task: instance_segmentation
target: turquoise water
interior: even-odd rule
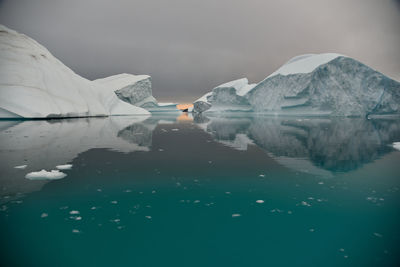
[[[171,116],[101,118],[41,121],[0,121],[0,208],[1,260],[2,266],[398,266],[400,249],[400,152],[392,148],[392,143],[400,140],[400,120],[274,118],[268,117],[196,117],[192,121],[189,115],[178,118]],[[58,164],[73,164],[72,169],[61,171],[68,175],[60,180],[30,180],[24,177],[29,172],[54,169]],[[28,165],[25,169],[13,168],[20,165]]]

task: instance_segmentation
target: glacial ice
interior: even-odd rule
[[[249,111],[251,108],[249,102],[245,96],[256,84],[249,84],[247,78],[243,78],[222,84],[216,87],[210,92],[204,95],[193,103],[194,105],[193,111],[199,113],[206,111],[209,112],[220,112],[240,110],[241,111]]]
[[[400,83],[349,57],[333,53],[311,54],[301,55],[293,58],[258,84],[248,84],[247,79],[240,79],[221,85],[194,102],[194,111],[198,113],[205,112],[246,111],[274,115],[307,116],[366,116],[370,117],[383,115],[400,114]]]
[[[24,35],[0,25],[0,118],[50,118],[73,117],[101,116],[116,115],[149,114],[149,112],[120,100],[114,92],[99,82],[87,80],[75,73],[56,58],[44,47],[32,39]]]

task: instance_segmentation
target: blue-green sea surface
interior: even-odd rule
[[[319,118],[279,118],[256,116],[214,117],[184,116],[122,117],[38,121],[0,121],[0,266],[281,266],[398,266],[400,261],[400,153],[392,144],[400,141],[400,120],[335,119]],[[49,172],[66,163],[56,175],[32,174],[43,169]],[[60,172],[67,176],[59,177]]]

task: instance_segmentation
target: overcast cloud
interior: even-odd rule
[[[116,0],[110,1],[98,0],[0,0],[0,23],[30,36],[45,46],[58,58],[80,75],[93,79],[124,72],[135,74],[150,74],[153,79],[153,93],[158,100],[192,101],[220,83],[247,76],[252,83],[260,81],[293,56],[306,53],[338,52],[355,58],[393,78],[400,80],[400,0],[281,0],[277,1],[257,0],[230,1],[226,0],[146,0],[142,1]]]

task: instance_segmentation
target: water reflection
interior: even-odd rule
[[[301,119],[241,116],[243,117],[216,117],[194,116],[194,124],[212,136],[214,140],[235,150],[246,151],[249,145],[255,145],[261,148],[276,161],[287,168],[329,178],[336,172],[347,172],[358,168],[381,157],[394,149],[389,145],[400,140],[400,120],[332,119]],[[51,170],[57,166],[70,163],[82,153],[95,148],[102,148],[118,152],[129,153],[140,151],[145,152],[150,151],[154,140],[153,134],[158,124],[191,123],[192,119],[191,114],[184,113],[180,116],[122,117],[39,121],[0,121],[0,196],[11,195],[39,190],[48,181],[28,181],[24,178],[27,173],[44,169]],[[202,152],[194,152],[198,155],[207,155],[215,152],[203,148]],[[183,135],[179,138],[189,138],[193,144],[197,141],[195,136]],[[163,149],[163,138],[158,141]],[[26,164],[27,168],[14,168]],[[176,147],[169,148],[178,151]]]
[[[35,191],[40,189],[48,181],[28,181],[23,178],[27,173],[44,169],[52,170],[58,165],[69,163],[81,153],[96,148],[103,148],[124,153],[129,153],[139,151],[149,151],[152,143],[152,133],[161,119],[156,117],[137,116],[135,117],[119,117],[61,120],[9,121],[0,121],[0,175],[1,195],[5,195]],[[27,165],[25,169],[13,167]],[[170,122],[176,121],[172,116]],[[163,119],[164,124],[169,120]]]
[[[365,164],[373,161],[394,149],[390,145],[394,142],[400,140],[400,120],[371,120],[344,118],[322,119],[300,119],[261,117],[210,117],[206,118],[203,116],[194,118],[199,127],[211,134],[216,141],[238,150],[247,150],[248,144],[254,144],[263,149],[276,160],[287,167],[300,171],[326,176],[331,176],[332,172],[344,172],[354,170]]]

